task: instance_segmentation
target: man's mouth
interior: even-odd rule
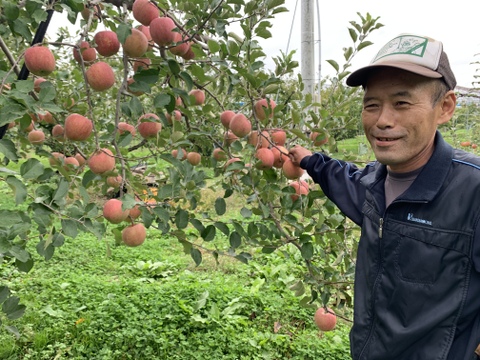
[[[379,141],[386,142],[398,140],[400,138],[387,138],[381,137],[377,137],[375,138]]]

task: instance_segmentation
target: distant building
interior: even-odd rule
[[[456,86],[455,90],[457,97],[457,106],[468,105],[472,104],[479,105],[480,105],[480,89],[468,88],[460,86]]]

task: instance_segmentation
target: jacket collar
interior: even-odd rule
[[[431,201],[436,195],[445,181],[449,171],[453,156],[453,149],[443,138],[439,131],[437,131],[434,142],[435,146],[434,151],[429,160],[412,184],[404,194],[399,197],[399,199],[413,201]],[[381,164],[377,163],[376,170],[363,178],[362,183],[368,188],[372,190],[375,185],[382,185],[387,173],[386,166]]]

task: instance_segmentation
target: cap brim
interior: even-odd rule
[[[409,63],[395,62],[390,62],[386,63],[376,64],[366,66],[355,71],[348,76],[346,80],[347,85],[353,87],[360,86],[364,86],[373,71],[379,68],[390,67],[404,70],[423,76],[431,78],[442,78],[441,74],[435,71],[416,64]]]

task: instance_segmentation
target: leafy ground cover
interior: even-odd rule
[[[302,307],[289,287],[302,269],[293,252],[286,248],[282,251],[267,255],[258,254],[248,265],[226,257],[220,259],[218,264],[208,255],[200,267],[195,267],[189,255],[184,255],[176,239],[158,235],[158,231],[150,230],[148,241],[139,249],[116,246],[113,236],[100,241],[92,236],[84,235],[61,246],[49,262],[39,259],[31,273],[21,274],[4,262],[0,274],[3,282],[19,295],[27,308],[25,315],[14,323],[22,333],[17,341],[12,334],[5,332],[0,334],[0,358],[5,359],[333,359],[348,359],[348,323],[340,321],[336,330],[330,333],[320,333],[313,323],[314,307]]]

